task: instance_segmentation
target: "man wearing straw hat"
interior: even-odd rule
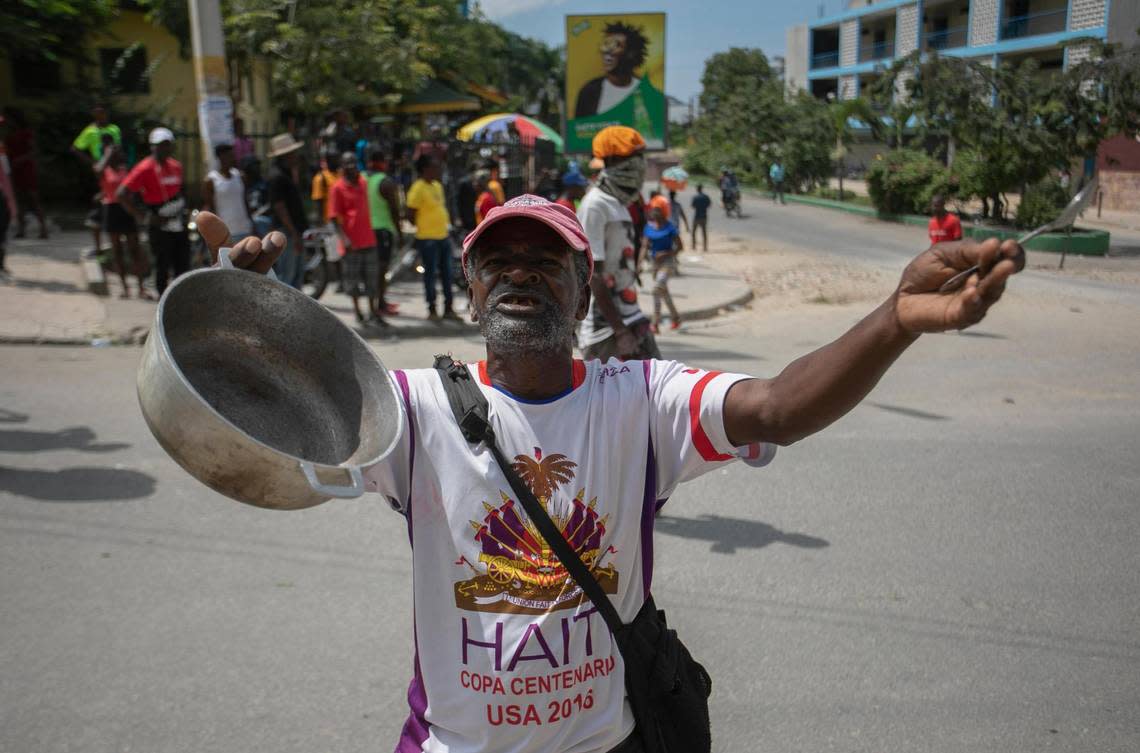
[[[776,449],[819,431],[855,407],[920,334],[965,328],[979,322],[1002,295],[1007,279],[1024,265],[1024,252],[1013,240],[940,243],[913,259],[892,295],[845,334],[766,379],[699,369],[668,360],[576,360],[573,351],[574,326],[587,317],[603,266],[594,262],[589,236],[570,209],[526,194],[495,208],[464,241],[462,263],[471,300],[471,315],[485,339],[486,359],[465,367],[489,405],[489,421],[500,446],[536,497],[561,523],[560,533],[590,550],[589,566],[624,624],[634,619],[651,594],[654,517],[679,484],[739,459],[758,467],[772,460]],[[455,420],[444,385],[434,368],[393,372],[408,422],[395,450],[365,472],[366,486],[407,518],[413,573],[415,653],[408,711],[397,752],[638,753],[644,751],[625,692],[623,657],[595,606],[549,558],[548,550],[520,514],[507,480],[484,444],[468,444]],[[265,273],[286,243],[281,232],[238,242],[230,256],[235,266]],[[199,228],[215,253],[229,233],[217,217],[199,215]],[[947,279],[977,264],[984,271],[953,292],[938,292]],[[637,175],[624,169],[602,177],[627,187]]]
[[[275,266],[279,279],[299,289],[303,281],[303,234],[308,225],[297,174],[299,151],[303,146],[303,142],[297,140],[288,132],[271,137],[268,156],[272,162],[268,183],[268,202],[271,209],[272,227],[284,233],[287,243]]]

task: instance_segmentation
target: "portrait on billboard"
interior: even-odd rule
[[[609,125],[628,125],[640,131],[650,149],[665,149],[664,45],[665,13],[567,16],[566,138],[568,151],[588,151],[594,133]]]

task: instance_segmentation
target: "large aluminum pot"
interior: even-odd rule
[[[257,507],[301,510],[333,498],[354,498],[365,492],[362,469],[386,457],[399,440],[405,422],[403,408],[392,379],[372,349],[332,313],[306,295],[266,276],[228,266],[228,249],[223,249],[224,269],[202,269],[179,277],[162,296],[137,375],[138,398],[147,424],[166,452],[193,476],[221,494]]]

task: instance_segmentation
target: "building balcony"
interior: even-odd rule
[[[885,41],[883,42],[869,43],[860,46],[858,58],[859,62],[875,61],[893,58],[895,46],[893,41]]]
[[[837,49],[836,51],[818,53],[813,55],[810,62],[810,69],[816,69],[829,68],[838,66],[839,62],[839,53]]]
[[[1002,22],[1000,32],[1000,39],[1006,40],[1053,33],[1065,31],[1067,19],[1067,8],[1051,10],[1011,17]]]
[[[968,26],[961,26],[938,30],[928,31],[923,34],[923,50],[939,50],[952,49],[966,46],[968,39]]]

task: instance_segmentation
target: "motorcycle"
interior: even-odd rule
[[[335,233],[327,227],[306,229],[302,236],[302,291],[314,299],[319,299],[324,293],[337,268],[335,263],[329,261],[330,249],[335,247]]]
[[[187,231],[191,251],[190,260],[190,269],[204,268],[212,266],[213,262],[208,249],[197,228],[196,219],[200,211],[196,209],[191,211],[189,220],[187,224]]]
[[[393,261],[386,275],[386,280],[388,284],[398,281],[410,279],[423,275],[424,270],[412,237],[405,233],[403,246],[394,253]],[[452,253],[451,258],[453,284],[457,291],[466,292],[466,282],[462,267],[462,242],[465,232],[462,228],[454,227],[449,233]]]
[[[738,189],[728,189],[724,191],[724,205],[726,216],[731,218],[735,212],[736,218],[742,218],[742,213],[740,205],[740,193]]]

